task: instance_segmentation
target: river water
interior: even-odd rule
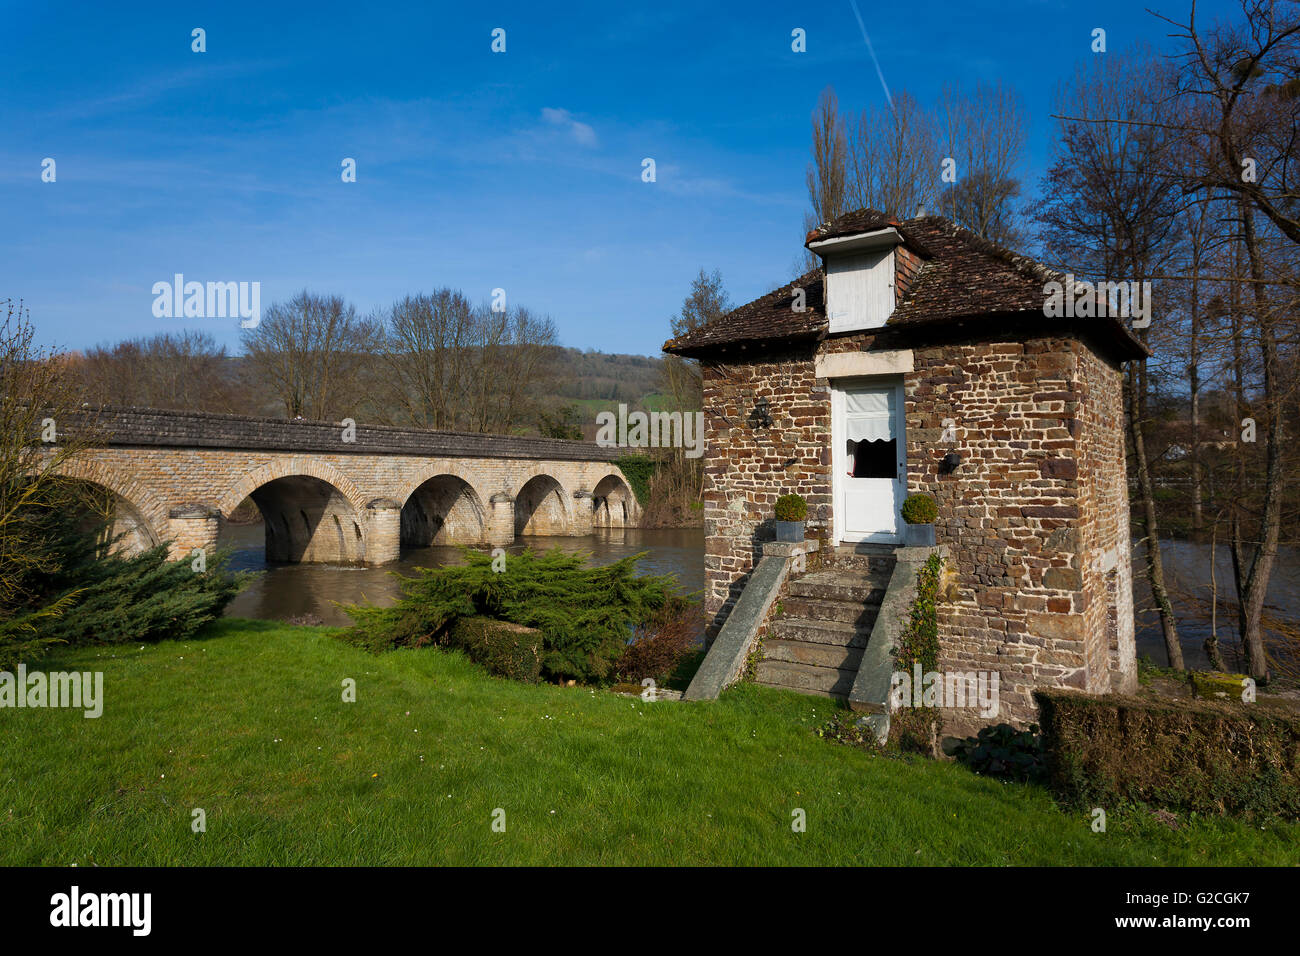
[[[412,574],[415,568],[461,563],[462,551],[454,546],[404,549],[398,563],[380,568],[311,564],[270,564],[265,561],[262,523],[225,527],[220,545],[234,550],[232,569],[264,572],[229,604],[226,615],[278,620],[311,615],[330,625],[348,625],[351,620],[335,604],[371,603],[385,605],[395,601],[399,586],[392,573]],[[698,591],[704,587],[704,530],[693,529],[603,529],[585,537],[521,537],[508,551],[557,547],[567,552],[587,552],[597,564],[606,564],[633,553],[648,552],[639,565],[642,573],[673,574],[685,591]],[[1162,550],[1171,590],[1198,594],[1208,601],[1210,593],[1210,545],[1185,541],[1165,541]],[[1145,577],[1145,560],[1141,545],[1134,548],[1133,563],[1138,652],[1161,664],[1167,663],[1163,640]],[[1294,620],[1300,617],[1300,556],[1295,549],[1281,549],[1269,588],[1268,605],[1276,615]],[[1175,596],[1185,663],[1190,667],[1209,666],[1202,644],[1210,629],[1208,619],[1197,617]],[[1232,638],[1236,620],[1221,606],[1217,624],[1227,666],[1241,668],[1242,662],[1234,659]],[[1229,549],[1219,545],[1216,566],[1220,600],[1233,598]]]
[[[218,546],[234,549],[231,569],[263,572],[227,606],[227,616],[280,620],[312,614],[328,625],[349,625],[352,620],[334,603],[390,605],[398,596],[398,582],[391,572],[412,575],[415,568],[464,563],[461,548],[444,546],[403,549],[399,562],[379,568],[316,564],[271,564],[265,561],[263,524],[226,526]],[[603,529],[583,537],[521,536],[506,552],[556,547],[568,553],[587,552],[595,564],[607,564],[638,552],[648,552],[638,566],[643,574],[672,574],[688,593],[704,588],[704,537],[702,529],[628,529]]]

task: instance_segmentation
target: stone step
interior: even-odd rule
[[[769,638],[763,642],[764,660],[813,665],[824,668],[835,668],[856,672],[863,655],[865,643],[854,646],[844,646],[795,640],[773,639]]]
[[[853,685],[854,670],[782,661],[764,660],[757,663],[755,681],[762,685],[793,690],[840,699],[846,698]]]
[[[890,575],[884,572],[860,572],[828,570],[805,575],[787,583],[786,592],[792,597],[835,601],[879,604],[883,599]]]
[[[818,622],[831,621],[855,624],[868,629],[874,621],[879,605],[878,601],[870,600],[866,603],[829,600],[789,595],[783,597],[781,601],[782,617]]]
[[[866,647],[870,634],[870,626],[863,627],[852,623],[836,621],[819,621],[796,618],[781,617],[770,622],[769,631],[773,637],[779,640],[796,641],[843,647]]]

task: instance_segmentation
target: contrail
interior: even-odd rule
[[[893,110],[892,99],[882,71],[873,49],[855,0],[850,0],[851,5],[879,78],[891,110]]]

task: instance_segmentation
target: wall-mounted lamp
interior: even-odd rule
[[[951,474],[958,468],[961,463],[961,456],[954,452],[946,453],[941,461],[940,468],[940,472],[944,474]]]
[[[770,407],[766,397],[760,397],[754,408],[748,417],[748,423],[753,429],[771,427],[772,422],[770,414]]]

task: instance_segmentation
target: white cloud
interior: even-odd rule
[[[547,107],[542,109],[541,114],[544,121],[551,125],[567,129],[573,137],[575,141],[584,146],[596,146],[597,138],[594,130],[590,125],[576,120],[568,110]]]

